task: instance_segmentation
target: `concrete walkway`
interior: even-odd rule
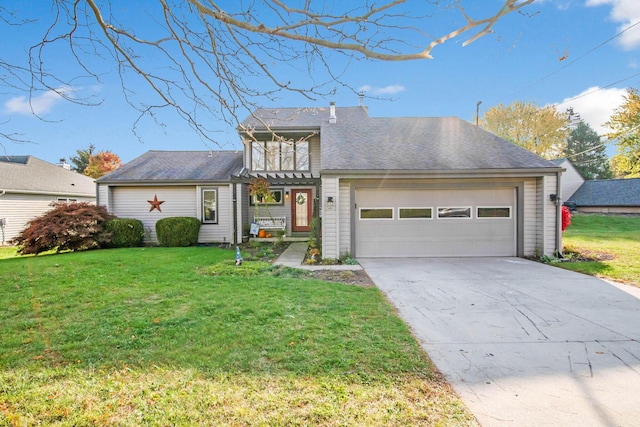
[[[334,270],[360,270],[363,268],[359,265],[309,265],[303,264],[307,250],[309,246],[307,242],[296,242],[290,244],[286,250],[282,253],[274,263],[275,265],[279,265],[308,270],[325,270],[329,269]]]
[[[412,330],[428,355],[483,426],[640,426],[640,289],[622,285],[616,286],[593,277],[518,258],[458,258],[420,259],[358,259],[372,280],[386,295]]]

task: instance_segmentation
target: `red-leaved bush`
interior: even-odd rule
[[[107,245],[112,235],[104,227],[104,222],[115,217],[102,206],[97,206],[87,202],[59,203],[51,203],[52,209],[41,216],[31,220],[23,231],[10,242],[18,246],[18,252],[22,254],[38,254],[55,248],[58,252],[67,250],[76,251],[97,248]]]
[[[571,214],[569,210],[566,206],[562,206],[562,222],[561,227],[562,225],[562,231],[564,232],[569,225],[571,225]]]

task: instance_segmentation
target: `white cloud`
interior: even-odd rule
[[[609,120],[614,110],[620,106],[624,101],[623,97],[626,93],[625,89],[614,88],[606,89],[602,89],[596,86],[589,88],[573,97],[567,98],[557,105],[557,109],[563,113],[570,107],[581,116],[582,120],[593,128],[598,134],[602,135],[608,132],[608,129],[603,126],[605,122]]]
[[[68,88],[61,88],[56,91],[50,90],[38,96],[33,97],[29,99],[25,96],[20,96],[14,97],[6,101],[4,105],[5,111],[8,113],[13,113],[29,115],[33,114],[40,115],[45,114],[50,112],[53,106],[64,99],[60,94],[72,91]]]
[[[358,89],[359,92],[366,93],[376,96],[377,95],[393,95],[404,91],[407,89],[401,85],[396,84],[394,85],[390,85],[383,87],[375,87],[370,85],[366,85],[362,86]]]
[[[610,20],[621,24],[617,27],[619,32],[632,25],[640,21],[640,1],[636,0],[587,0],[586,5],[591,7],[607,5],[611,6]],[[640,47],[640,25],[625,32],[617,39],[619,44],[625,49],[632,50]]]

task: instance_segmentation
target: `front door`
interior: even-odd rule
[[[309,232],[312,216],[312,193],[311,189],[292,189],[292,232]]]

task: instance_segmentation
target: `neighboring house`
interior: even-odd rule
[[[202,222],[199,242],[238,242],[256,216],[274,218],[272,226],[285,225],[287,236],[308,236],[314,212],[322,216],[322,249],[324,258],[355,257],[523,256],[557,253],[561,248],[559,184],[563,169],[512,143],[458,118],[372,118],[365,106],[338,108],[259,109],[240,125],[239,130],[244,146],[243,152],[149,152],[98,180],[98,202],[118,216],[140,218],[150,232],[150,241],[154,242],[155,222],[162,217],[183,215],[198,217]],[[259,177],[267,179],[274,196],[268,205],[249,199],[247,185]]]
[[[578,211],[588,213],[623,214],[640,214],[640,178],[631,178],[629,179],[591,180],[585,181],[583,185],[568,199],[567,203]]]
[[[563,201],[569,200],[572,195],[581,187],[585,180],[569,159],[564,158],[551,160],[555,164],[566,170],[562,173],[561,181],[561,197]]]
[[[6,244],[24,229],[28,221],[43,214],[51,208],[50,203],[58,201],[79,201],[96,202],[96,185],[93,179],[67,169],[64,165],[58,166],[31,156],[5,156],[0,156],[0,244]]]

